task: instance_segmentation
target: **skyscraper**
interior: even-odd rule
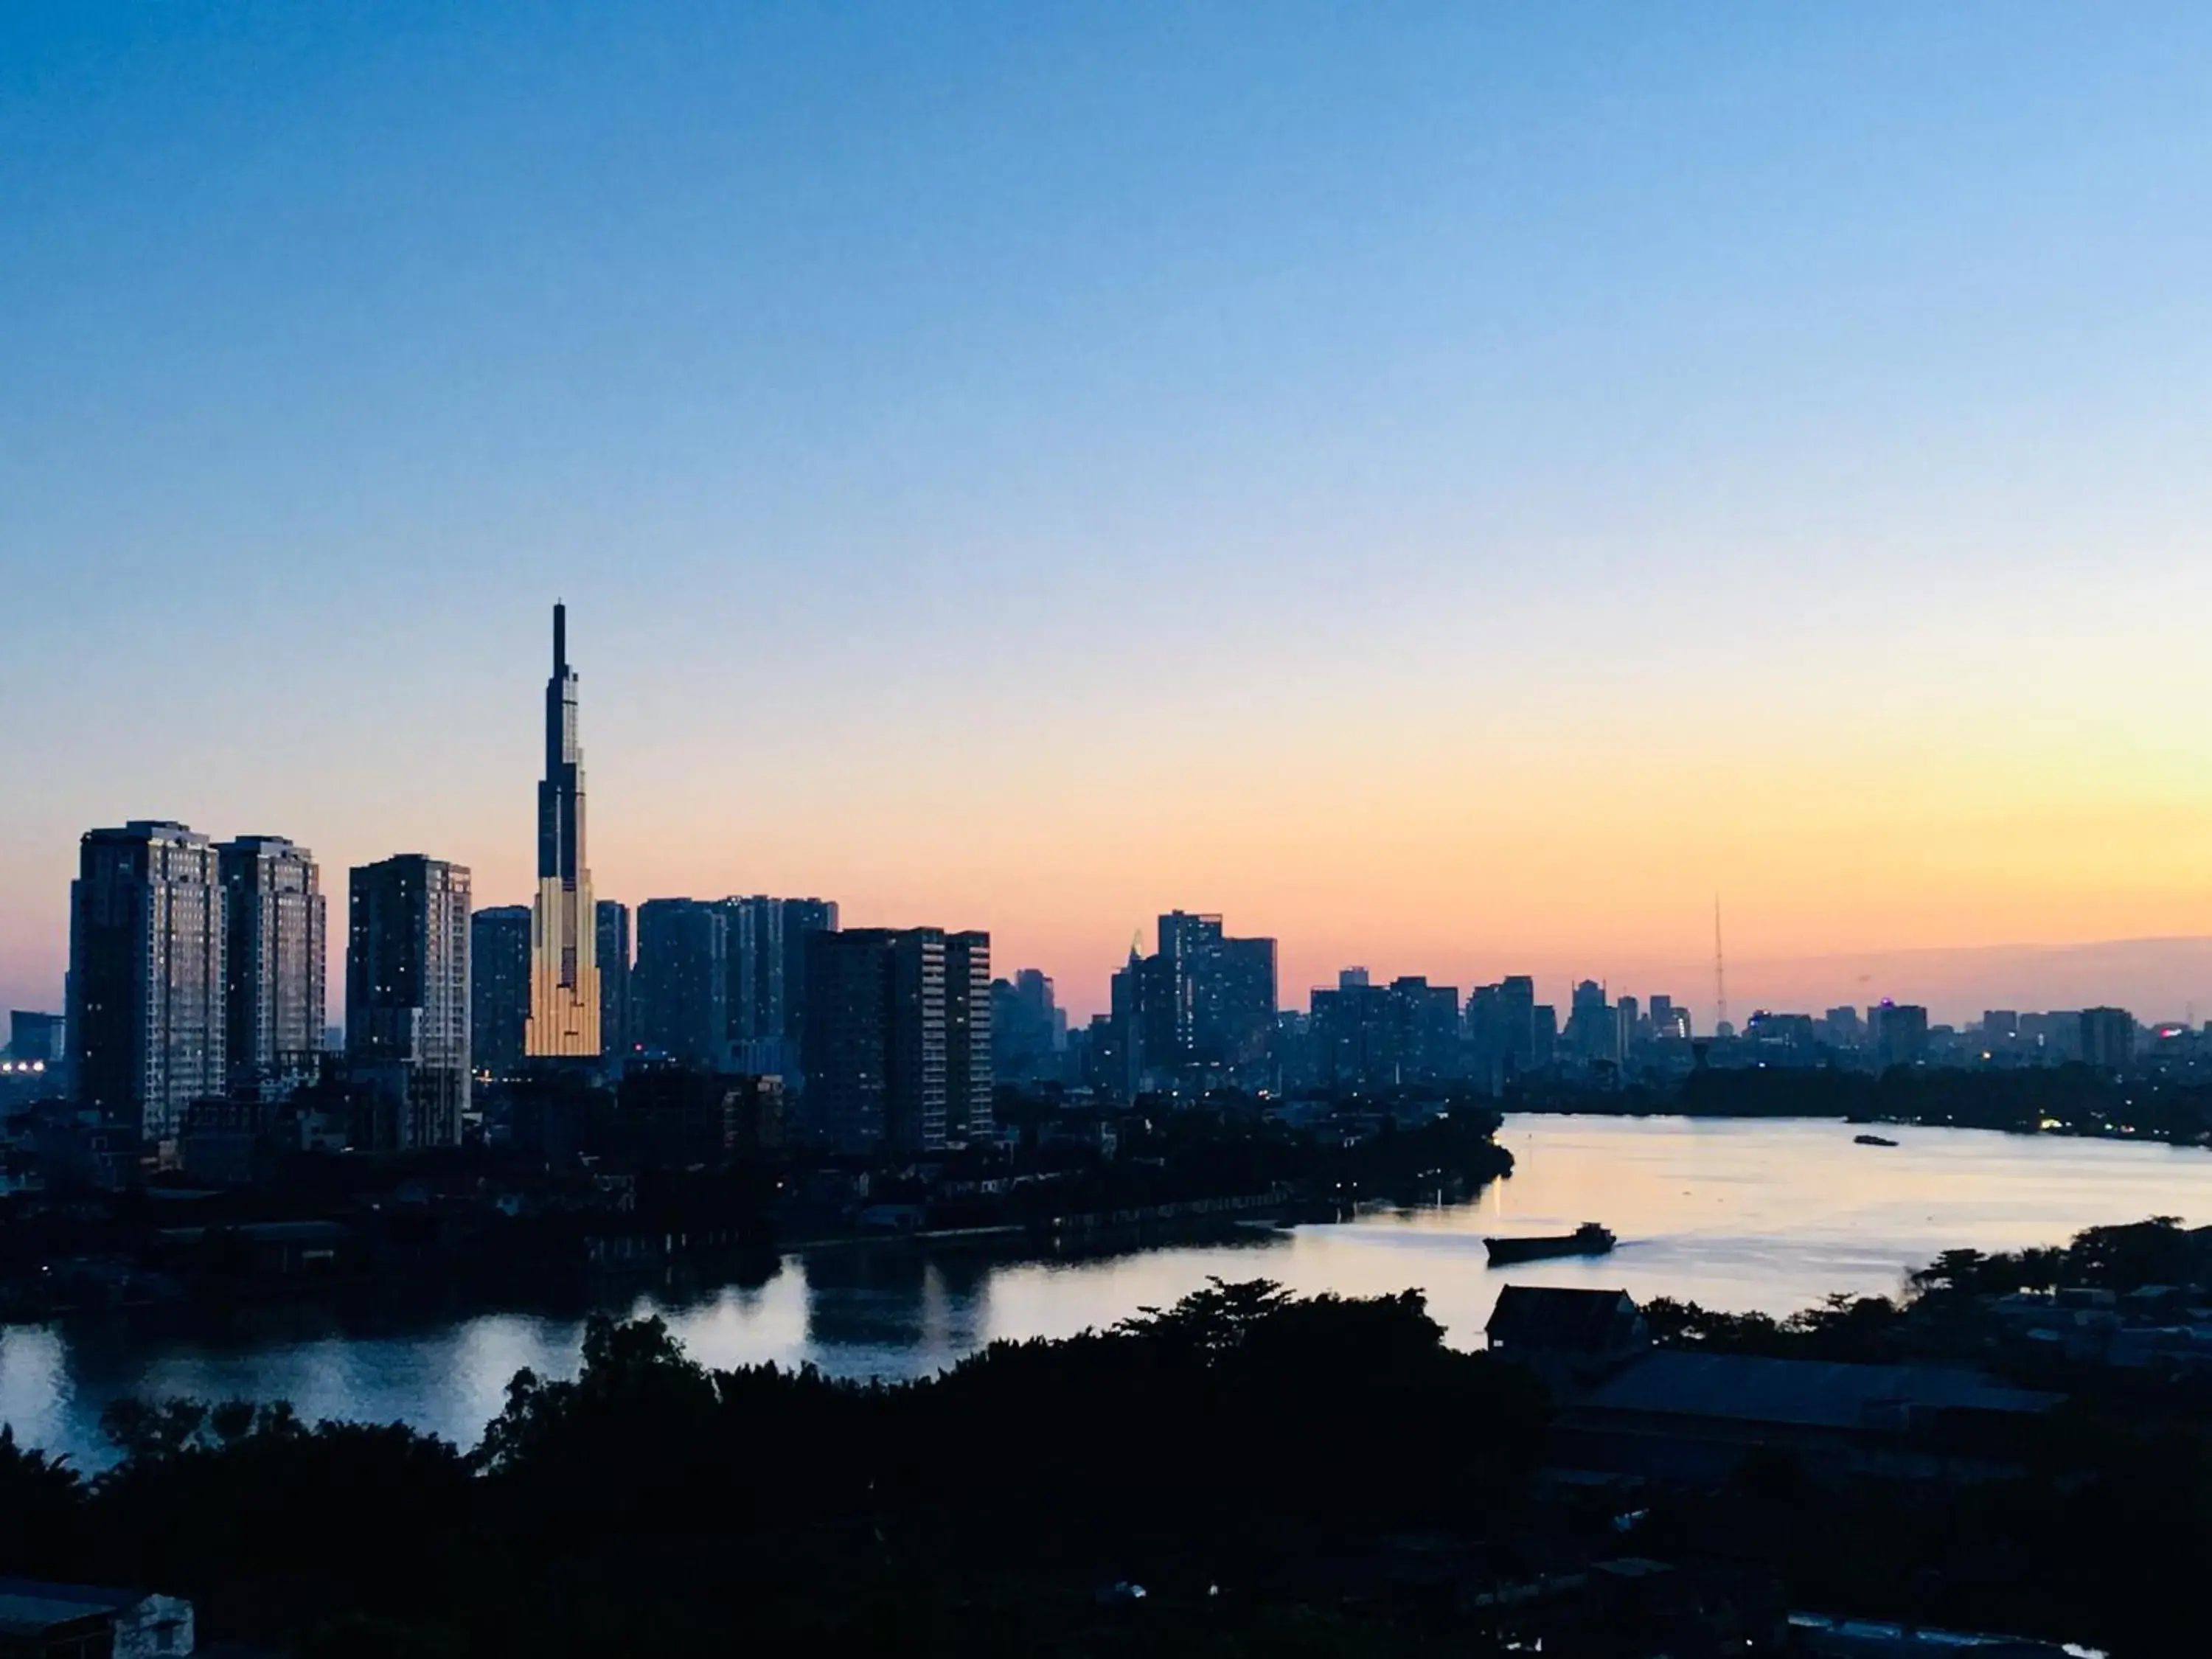
[[[91,830],[80,841],[80,873],[71,888],[70,962],[67,988],[67,1039],[79,1102],[152,1140],[173,1135],[185,1107],[196,1099],[223,1093],[226,1060],[225,939],[218,855],[207,837],[172,821],[133,820],[122,828]]]
[[[1894,1066],[1920,1066],[1927,1056],[1929,1022],[1927,1009],[1920,1005],[1896,1005],[1886,1000],[1869,1011],[1878,1069],[1885,1071]]]
[[[216,848],[224,900],[226,947],[226,1041],[228,1079],[234,1088],[268,1091],[307,1079],[319,1063],[325,1022],[326,908],[312,853],[279,836],[248,836],[223,843]]]
[[[841,925],[838,902],[810,896],[781,900],[783,964],[784,1028],[787,1054],[795,1065],[803,1066],[807,992],[807,938],[815,932],[836,932]]]
[[[530,906],[513,905],[478,908],[471,918],[470,989],[471,1065],[497,1078],[512,1078],[521,1070],[532,992],[533,911]]]
[[[533,908],[530,1011],[524,1046],[526,1055],[597,1059],[601,1053],[599,980],[596,963],[597,921],[585,851],[585,792],[578,728],[578,681],[566,658],[565,606],[556,603],[553,614],[553,665],[545,692],[545,775],[538,787],[538,889]]]
[[[629,1052],[632,958],[631,918],[629,908],[617,901],[596,901],[596,963],[600,985],[600,1035],[603,1055],[623,1056]]]
[[[1033,1078],[1059,1078],[1069,1036],[1066,1012],[1056,1006],[1054,981],[1039,969],[1025,967],[1012,979],[994,979],[991,986],[993,1069],[995,1081],[1018,1081]]]
[[[763,1058],[779,1061],[785,1030],[786,1003],[783,901],[763,896],[731,897],[723,901],[728,925],[726,975],[726,1015],[727,1035],[735,1052],[746,1055],[739,1068],[748,1072],[780,1072],[781,1063],[763,1064]]]
[[[946,935],[945,963],[946,1053],[945,1138],[952,1145],[988,1139],[993,1129],[993,1095],[994,1079],[989,933],[966,930]]]
[[[1133,941],[1125,966],[1112,975],[1110,984],[1109,1044],[1103,1046],[1094,1069],[1099,1080],[1096,1083],[1112,1101],[1125,1104],[1133,1102],[1143,1090],[1146,1059],[1146,1048],[1152,1023],[1146,1006],[1152,987],[1145,962]]]
[[[1459,1077],[1464,1071],[1461,1037],[1462,1023],[1459,997],[1455,987],[1431,986],[1425,976],[1411,975],[1395,979],[1389,988],[1400,1081],[1437,1081]]]
[[[1157,953],[1144,962],[1143,1071],[1164,1079],[1205,1070],[1249,1071],[1265,1065],[1272,1045],[1277,1008],[1275,944],[1270,938],[1239,939],[1226,936],[1221,915],[1175,911],[1158,916]]]
[[[2080,1051],[2081,1058],[2090,1066],[2104,1071],[2118,1072],[2129,1070],[2132,1063],[2136,1022],[2125,1009],[2106,1006],[2084,1009],[2080,1017],[2081,1035]]]
[[[403,854],[350,871],[346,993],[348,1056],[352,1076],[374,1091],[378,1110],[369,1139],[376,1151],[392,1151],[459,1144],[461,1117],[470,1099],[471,1027],[469,956],[471,876],[466,868],[417,854]]]
[[[666,898],[645,901],[636,910],[638,951],[633,984],[635,1039],[647,1053],[695,1066],[720,1069],[727,1060],[727,911],[722,904],[685,898]]]
[[[1617,1012],[1608,1001],[1605,987],[1596,981],[1586,980],[1577,984],[1572,992],[1567,1036],[1576,1058],[1587,1064],[1617,1066],[1621,1059],[1620,1027]]]
[[[963,1079],[970,1132],[982,1133],[988,1117],[978,1117],[973,1091],[980,1081],[987,1105],[989,1074],[988,934],[954,935],[963,942],[950,953],[944,929],[810,930],[807,936],[807,1008],[804,1057],[808,1121],[817,1132],[845,1150],[921,1152],[943,1149],[948,1140],[948,954],[961,958],[969,1012],[963,1015]],[[975,1006],[980,994],[981,1030],[976,1030]]]
[[[1390,988],[1372,984],[1364,968],[1341,969],[1335,988],[1316,988],[1310,996],[1311,1038],[1316,1079],[1329,1089],[1346,1092],[1385,1091],[1404,1080],[1400,1027]]]

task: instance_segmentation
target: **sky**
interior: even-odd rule
[[[412,850],[469,865],[479,903],[527,900],[550,604],[569,605],[599,895],[823,894],[854,923],[989,927],[1000,966],[1042,965],[1079,1015],[1157,913],[1179,905],[1280,939],[1285,1003],[1351,963],[1460,984],[1529,970],[1562,1002],[1569,974],[1711,1007],[1713,902],[1722,901],[1735,1012],[1930,990],[1939,1013],[2077,1003],[2086,962],[2158,1018],[2212,998],[2212,12],[2199,5],[837,4],[210,4],[0,7],[0,1001],[58,1007],[77,836],[137,816],[309,844],[340,915],[348,866]]]

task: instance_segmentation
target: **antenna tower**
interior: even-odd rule
[[[1729,1023],[1729,1006],[1727,998],[1722,934],[1720,902],[1717,895],[1714,905],[1714,969],[1717,1006],[1716,1035],[1719,1026]]]

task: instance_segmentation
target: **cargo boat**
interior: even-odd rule
[[[1513,1237],[1486,1237],[1485,1241],[1491,1266],[1571,1255],[1599,1255],[1611,1252],[1617,1241],[1614,1233],[1599,1223],[1587,1221],[1569,1235]]]

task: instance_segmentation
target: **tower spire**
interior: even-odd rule
[[[1719,1027],[1729,1023],[1729,1007],[1726,989],[1722,936],[1720,900],[1717,894],[1714,902],[1714,966],[1717,1006],[1716,1035],[1719,1030]]]

